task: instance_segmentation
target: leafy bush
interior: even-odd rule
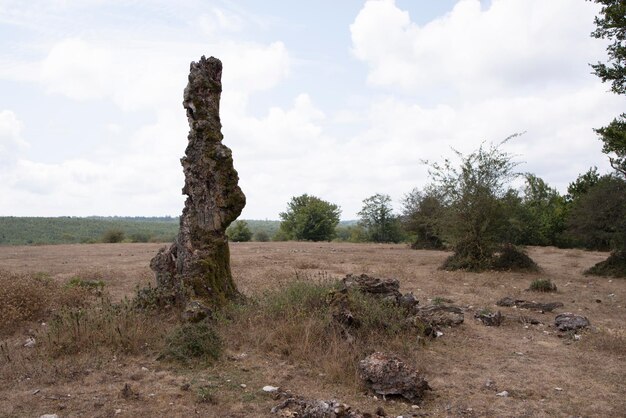
[[[281,221],[280,230],[287,239],[318,241],[331,241],[334,237],[335,229],[339,221],[341,211],[338,206],[323,200],[317,197],[305,194],[300,196],[292,198],[288,205],[287,211],[280,214]]]
[[[538,279],[530,283],[529,289],[530,291],[543,292],[557,292],[557,286],[553,283],[552,283],[550,279]]]
[[[626,277],[626,251],[615,251],[607,259],[597,264],[585,271],[585,274],[591,275],[602,276],[622,277]]]
[[[107,243],[119,243],[123,241],[125,237],[125,234],[123,230],[119,229],[109,229],[103,234],[102,238],[102,242]]]
[[[184,324],[174,329],[166,338],[166,346],[160,356],[161,359],[172,360],[186,365],[191,360],[198,360],[209,364],[218,359],[221,353],[222,347],[222,342],[220,338],[213,328],[206,322],[201,322],[197,323]]]
[[[238,220],[232,225],[227,229],[227,234],[230,241],[237,242],[248,242],[252,237],[252,233],[249,228],[247,222],[242,220]]]
[[[260,231],[255,232],[253,236],[254,241],[261,242],[266,242],[270,241],[270,237],[268,233],[267,232],[263,230],[258,230]]]
[[[455,253],[443,265],[444,270],[463,269],[478,271],[494,267],[494,255],[505,244],[511,241],[511,234],[513,223],[509,212],[511,192],[509,184],[518,174],[513,171],[518,164],[512,161],[512,155],[502,151],[500,147],[510,139],[518,135],[513,135],[500,143],[487,148],[482,145],[475,151],[466,156],[455,150],[460,163],[457,167],[447,158],[443,164],[432,163],[430,173],[433,183],[432,188],[441,199],[445,207],[439,223],[443,240],[451,245]]]
[[[524,252],[513,245],[509,244],[505,244],[495,255],[491,264],[492,269],[500,271],[537,271],[539,266]]]

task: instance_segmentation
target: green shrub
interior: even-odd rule
[[[125,234],[123,230],[119,229],[109,229],[103,234],[102,238],[102,242],[107,243],[119,243],[123,241],[125,237]]]
[[[237,242],[248,242],[252,237],[252,233],[249,228],[247,222],[242,220],[237,221],[227,229],[227,234],[230,241]]]
[[[267,232],[263,230],[258,230],[254,235],[254,241],[261,242],[266,242],[270,241],[270,237],[268,233]]]
[[[530,285],[529,290],[539,292],[556,292],[557,290],[557,286],[553,283],[552,283],[550,279],[538,279],[533,281]]]
[[[524,252],[513,245],[507,244],[502,247],[500,251],[494,255],[492,263],[492,269],[500,271],[537,271],[539,266]]]
[[[626,277],[626,251],[615,251],[605,260],[597,264],[585,271],[585,274],[592,275],[601,276],[622,277]]]
[[[168,336],[166,340],[166,346],[159,358],[186,364],[191,360],[196,360],[210,364],[219,358],[222,348],[222,342],[220,338],[213,328],[206,322],[200,322],[198,323],[184,324],[174,329]]]

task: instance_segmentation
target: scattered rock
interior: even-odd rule
[[[590,324],[589,320],[583,316],[571,313],[563,313],[556,316],[555,321],[555,325],[559,331],[566,331],[582,329],[588,327]]]
[[[23,345],[23,347],[30,348],[34,347],[36,344],[36,340],[31,336],[26,339]]]
[[[496,305],[506,307],[517,307],[523,309],[534,310],[542,312],[552,312],[554,309],[559,308],[564,306],[563,303],[559,302],[537,303],[539,302],[526,301],[521,299],[515,299],[510,297],[506,297],[496,302]]]
[[[343,286],[347,289],[355,289],[364,293],[368,293],[382,298],[388,300],[398,303],[402,297],[402,295],[399,290],[399,281],[396,279],[382,279],[376,278],[363,274],[356,276],[352,274],[348,274],[345,278],[342,279]]]
[[[212,313],[211,309],[207,307],[200,302],[196,300],[192,300],[187,303],[182,313],[183,320],[187,322],[196,323],[208,318],[208,319],[212,318]]]
[[[58,418],[58,415],[56,414],[45,414],[43,415],[42,415],[38,418]]]
[[[267,385],[262,388],[262,389],[264,392],[269,393],[277,392],[279,389],[279,387],[275,387],[270,385]]]
[[[481,321],[484,325],[489,326],[500,326],[504,318],[499,310],[495,313],[487,312],[479,312],[474,315],[475,318]]]
[[[245,204],[245,197],[238,185],[238,174],[234,168],[231,149],[222,144],[222,138],[219,106],[222,89],[222,62],[213,57],[207,59],[203,56],[199,61],[191,63],[187,86],[184,91],[183,105],[186,110],[190,128],[185,156],[181,160],[185,177],[185,183],[182,191],[187,197],[180,221],[179,233],[174,243],[168,248],[162,248],[151,261],[150,266],[155,273],[158,288],[173,291],[180,302],[186,302],[190,297],[202,300],[208,304],[215,302],[219,303],[239,295],[232,278],[226,229],[240,214]]]
[[[453,305],[445,304],[437,304],[433,305],[430,305],[417,309],[415,313],[415,317],[434,329],[441,327],[447,327],[458,326],[464,322],[464,314],[461,308]]]
[[[406,364],[395,355],[379,352],[375,352],[358,363],[359,374],[369,388],[379,395],[396,395],[401,396],[413,403],[420,403],[426,390],[432,390],[427,382],[417,371]]]
[[[313,400],[300,397],[291,397],[271,409],[272,413],[287,417],[312,418],[364,418],[365,416],[358,411],[352,411],[350,406],[334,400],[327,401],[323,400]]]
[[[398,303],[400,306],[404,307],[408,310],[410,310],[416,307],[419,303],[419,302],[415,297],[412,292],[411,293],[407,293],[403,295],[399,298]]]
[[[496,394],[496,396],[503,397],[507,397],[509,396],[509,392],[505,390],[505,391],[500,392]]]

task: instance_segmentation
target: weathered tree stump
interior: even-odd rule
[[[222,67],[221,61],[213,57],[207,59],[203,56],[198,62],[191,62],[187,86],[184,91],[184,105],[190,127],[185,155],[181,160],[185,177],[185,183],[182,191],[187,197],[180,221],[180,228],[177,240],[168,248],[162,248],[149,264],[156,274],[157,286],[163,290],[172,291],[181,304],[193,299],[199,299],[210,305],[218,305],[237,296],[238,292],[232,278],[228,242],[225,232],[227,228],[240,214],[245,204],[245,197],[238,185],[238,174],[234,168],[231,150],[222,143],[221,123],[219,113]]]

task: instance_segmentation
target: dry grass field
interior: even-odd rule
[[[626,417],[626,280],[583,276],[582,271],[608,256],[604,253],[534,247],[527,250],[542,270],[536,273],[482,273],[448,272],[437,269],[448,253],[435,251],[413,251],[402,245],[353,244],[285,243],[231,243],[232,268],[236,283],[243,294],[253,297],[284,286],[296,278],[314,280],[342,277],[349,273],[399,279],[402,292],[413,292],[422,305],[436,298],[448,298],[465,309],[465,322],[458,328],[443,329],[443,336],[419,346],[413,359],[433,388],[418,409],[398,399],[376,399],[349,376],[342,377],[328,372],[329,366],[262,349],[234,330],[224,330],[224,352],[220,361],[206,367],[182,366],[160,361],[151,346],[161,337],[159,326],[166,327],[171,319],[145,320],[130,331],[142,345],[126,353],[95,349],[57,355],[45,350],[46,314],[15,325],[1,336],[0,381],[0,416],[31,417],[54,413],[61,417],[184,417],[193,416],[224,417],[267,417],[276,401],[260,390],[267,384],[315,399],[338,399],[364,412],[373,412],[381,405],[389,416],[480,417]],[[74,277],[105,282],[105,290],[115,300],[133,296],[136,288],[153,281],[148,265],[159,244],[96,244],[16,247],[0,247],[1,287],[8,288],[7,280],[43,276],[63,285]],[[496,307],[494,302],[506,296],[539,301],[560,301],[565,305],[551,314]],[[592,326],[579,335],[558,335],[553,325],[555,314],[568,311],[588,316]],[[473,318],[474,313],[486,308],[500,310],[507,318],[501,327],[487,327]],[[548,278],[559,287],[556,293],[537,293],[525,291],[533,280]],[[535,318],[543,324],[533,326],[519,321],[520,314]],[[38,341],[34,348],[23,347],[29,335]],[[123,394],[124,385],[129,383],[131,390]],[[256,332],[252,323],[245,332]],[[507,390],[509,397],[495,395]]]

